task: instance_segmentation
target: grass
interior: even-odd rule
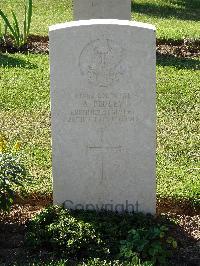
[[[132,7],[132,19],[134,18],[135,20],[152,24],[156,25],[157,31],[157,38],[164,39],[172,39],[177,40],[185,38],[194,38],[198,39],[200,36],[200,0],[134,0]]]
[[[161,59],[157,61],[158,65],[157,70],[157,131],[158,138],[157,143],[157,158],[158,194],[163,197],[169,196],[183,198],[190,198],[194,200],[200,198],[200,193],[199,189],[200,185],[198,160],[199,154],[198,144],[199,142],[198,128],[199,124],[200,85],[199,70],[196,69],[200,66],[199,61],[188,59],[167,59],[161,60]]]
[[[188,198],[194,201],[200,197],[199,193],[200,181],[198,177],[199,171],[198,160],[199,152],[198,148],[199,138],[198,132],[199,116],[199,100],[200,82],[199,73],[200,61],[196,59],[187,59],[167,58],[161,57],[157,62],[157,174],[157,195],[163,197]],[[11,141],[18,139],[22,140],[25,162],[33,177],[33,184],[27,184],[28,193],[40,193],[48,194],[52,192],[51,183],[51,149],[49,104],[50,100],[49,93],[49,67],[48,56],[42,55],[24,55],[20,54],[10,55],[0,55],[0,61],[2,65],[0,68],[0,129],[4,131]]]
[[[28,189],[30,193],[38,192],[43,193],[51,193],[51,176],[50,127],[49,110],[50,106],[49,83],[49,64],[47,56],[31,55],[27,56],[21,54],[9,55],[0,55],[0,61],[2,65],[0,69],[0,86],[1,90],[0,97],[0,129],[6,132],[11,142],[19,138],[23,144],[23,152],[27,168],[31,170],[31,175],[34,176],[32,185],[28,185]]]
[[[156,25],[157,29],[157,37],[163,39],[176,39],[191,38],[199,38],[200,34],[200,0],[134,0],[132,6],[132,19]],[[33,2],[33,19],[31,29],[31,34],[48,35],[48,26],[54,24],[69,21],[73,19],[72,10],[72,0],[38,0]],[[15,11],[16,9],[18,17],[22,17],[23,13],[23,0],[1,0],[0,7],[2,9],[10,14],[10,10],[11,6]]]

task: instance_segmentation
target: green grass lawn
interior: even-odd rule
[[[49,74],[49,67],[48,56],[34,55],[29,55],[29,56],[20,54],[10,55],[2,54],[4,55],[0,55],[0,61],[3,66],[0,69],[0,86],[1,90],[0,97],[0,129],[6,131],[11,143],[18,139],[22,141],[23,145],[23,151],[27,168],[31,170],[31,175],[33,175],[34,183],[31,185],[28,184],[28,189],[30,193],[32,192],[49,193],[51,190],[51,159],[50,126],[49,111],[50,107]]]
[[[200,184],[198,159],[199,149],[198,144],[200,140],[199,136],[200,90],[200,61],[189,59],[179,59],[176,58],[172,59],[157,59],[157,179],[158,182],[157,193],[163,197],[170,196],[183,198],[200,199]]]
[[[197,165],[199,140],[198,138],[200,86],[200,61],[192,59],[163,58],[157,59],[157,184],[157,195],[164,197],[171,196],[181,198],[189,198],[194,200],[199,197],[200,178],[198,178],[199,166]],[[2,65],[0,68],[0,129],[3,130],[12,142],[19,138],[23,143],[23,151],[26,164],[32,175],[34,183],[26,185],[30,193],[49,193],[52,191],[51,184],[51,150],[49,102],[50,102],[49,89],[49,67],[48,56],[42,55],[25,55],[19,54],[11,55],[0,55],[0,61]]]
[[[143,22],[154,24],[157,28],[157,37],[164,39],[200,38],[200,0],[134,0],[132,6],[132,19]],[[31,32],[33,34],[48,35],[48,26],[51,25],[72,20],[72,0],[35,0],[33,3],[33,18]],[[18,17],[23,18],[23,0],[0,0],[0,8],[9,14],[12,7],[17,13]]]
[[[134,0],[132,7],[132,19],[134,18],[135,20],[152,24],[156,25],[157,31],[157,38],[166,39],[171,39],[196,38],[200,38],[200,0]]]

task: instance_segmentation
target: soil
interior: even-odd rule
[[[170,56],[176,57],[179,58],[191,58],[200,57],[200,40],[195,40],[185,39],[180,41],[168,40],[157,40],[156,47],[157,45],[156,52],[157,50],[157,55]]]
[[[157,199],[157,216],[165,219],[171,233],[177,241],[178,247],[169,261],[169,265],[180,266],[200,266],[200,207],[196,208],[189,203],[189,201],[178,201],[171,199]],[[0,265],[13,265],[14,259],[21,257],[26,261],[29,261],[31,257],[38,256],[38,254],[30,254],[24,247],[24,241],[26,229],[26,223],[45,207],[52,203],[52,199],[51,195],[48,197],[34,195],[26,199],[22,199],[18,198],[13,206],[9,215],[0,215]],[[41,260],[52,256],[45,250],[41,250],[39,255]],[[175,221],[175,224],[168,221],[170,220]]]
[[[157,39],[156,43],[157,49],[156,47],[157,55],[160,56],[171,56],[179,58],[192,58],[199,57],[200,55],[200,40],[196,40],[186,39],[177,41],[171,40],[163,40]],[[23,46],[19,49],[13,47],[11,38],[7,37],[6,41],[6,45],[5,43],[0,43],[0,52],[16,53],[17,52],[25,53],[48,54],[49,52],[49,41],[48,36],[43,36],[31,35],[28,40],[28,44]]]

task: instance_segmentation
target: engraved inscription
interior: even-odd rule
[[[80,55],[79,60],[79,65],[82,75],[86,77],[88,81],[97,86],[103,87],[107,87],[117,81],[119,81],[120,77],[125,73],[123,58],[124,58],[124,49],[118,44],[112,40],[108,39],[96,39],[87,44],[83,49]]]
[[[69,113],[67,118],[67,122],[80,123],[89,123],[89,122],[102,124],[107,123],[116,122],[120,123],[125,122],[134,122],[134,113],[131,107],[131,102],[132,98],[130,93],[80,93],[82,92],[72,95],[74,104],[74,108],[71,109]]]

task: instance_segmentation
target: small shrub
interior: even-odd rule
[[[166,260],[169,255],[170,255],[169,250],[170,249],[166,249],[169,243],[172,247],[176,248],[176,241],[171,237],[167,237],[166,232],[169,230],[164,226],[161,226],[157,227],[151,227],[148,229],[133,229],[129,231],[128,235],[126,240],[121,240],[120,256],[125,258],[126,259],[131,259],[137,255],[144,260],[148,260],[153,263],[166,264]]]
[[[0,210],[4,212],[8,212],[13,204],[16,191],[21,190],[19,191],[24,192],[24,185],[25,177],[27,177],[27,173],[24,166],[20,163],[20,159],[16,154],[20,147],[20,142],[16,142],[13,148],[13,153],[9,152],[7,148],[7,142],[5,137],[1,133],[0,136]]]
[[[57,251],[64,254],[74,258],[77,257],[86,257],[98,254],[103,254],[105,255],[109,253],[105,248],[104,244],[100,237],[96,232],[92,225],[76,219],[69,213],[71,212],[60,207],[56,207],[51,206],[43,211],[32,220],[28,225],[28,232],[26,236],[26,243],[29,247],[38,248],[47,248],[51,250]]]
[[[167,228],[159,225],[156,217],[139,213],[133,214],[117,214],[110,212],[101,212],[77,210],[66,210],[61,207],[56,206],[52,206],[45,209],[39,214],[34,217],[27,225],[26,242],[28,246],[36,251],[43,249],[47,249],[50,253],[55,251],[55,255],[64,259],[72,259],[84,266],[98,266],[102,265],[109,266],[151,266],[156,263],[163,264],[168,256],[168,251],[175,242],[172,238],[166,236]]]
[[[102,239],[106,244],[112,255],[114,256],[119,253],[120,249],[119,250],[121,240],[126,239],[129,231],[133,228],[142,228],[140,227],[148,228],[157,222],[152,215],[145,215],[141,213],[127,214],[129,213],[118,214],[111,212],[104,212],[84,211],[78,210],[73,212],[73,216],[86,222],[93,224],[96,231],[100,234]]]
[[[5,211],[3,212],[8,212],[13,203],[15,195],[16,190],[21,189],[21,192],[22,191],[24,187],[23,182],[24,184],[24,180],[27,175],[26,171],[23,165],[21,165],[18,158],[13,156],[14,155],[8,154],[0,153],[0,210]]]

